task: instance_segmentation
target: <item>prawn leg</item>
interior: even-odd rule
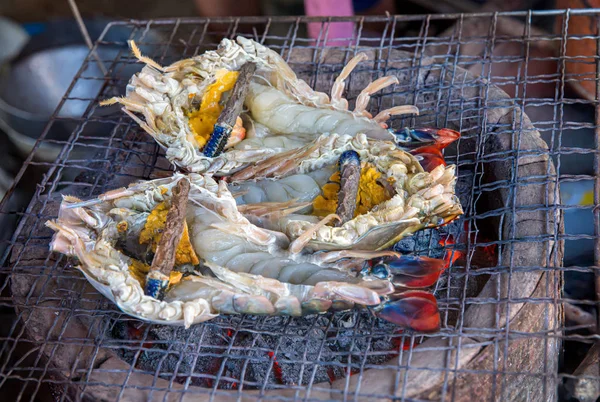
[[[269,177],[274,177],[281,176],[297,168],[300,162],[319,149],[325,139],[320,138],[307,146],[280,153],[268,158],[263,161],[243,169],[239,171],[231,176],[231,181],[234,182],[247,180],[252,178]]]
[[[366,112],[366,109],[368,105],[371,95],[389,86],[394,85],[399,83],[398,79],[393,76],[386,76],[375,80],[365,87],[358,96],[356,100],[356,105],[353,113],[361,114],[370,118],[371,117],[370,113]]]
[[[400,257],[400,253],[390,250],[375,251],[365,250],[341,250],[337,251],[323,252],[314,254],[313,259],[316,263],[321,264],[337,262],[339,260],[348,258],[353,259],[357,259],[362,261],[385,257],[389,257],[396,258]]]
[[[363,51],[355,56],[345,65],[340,74],[336,79],[332,87],[331,94],[331,102],[333,106],[343,110],[348,110],[348,101],[344,98],[342,96],[345,85],[345,81],[349,76],[352,71],[356,68],[359,63],[368,59],[368,57]]]
[[[296,254],[301,252],[308,243],[312,240],[312,236],[321,228],[329,223],[334,220],[340,220],[340,217],[336,214],[330,214],[324,218],[319,222],[308,229],[302,234],[295,239],[290,245],[289,250],[292,254]]]

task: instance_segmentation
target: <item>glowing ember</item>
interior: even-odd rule
[[[277,361],[275,356],[275,352],[270,351],[266,354],[272,359],[273,363],[273,372],[277,383],[280,384],[284,384],[283,377],[282,369],[278,362]]]
[[[470,263],[474,266],[491,266],[495,265],[496,255],[497,248],[495,244],[490,244],[485,246],[479,246],[475,247],[472,254]],[[451,234],[440,235],[439,245],[445,249],[444,258],[448,267],[455,264],[457,260],[465,257],[465,253],[454,248],[448,248],[448,246],[453,246],[457,244],[457,242]],[[464,221],[464,227],[458,243],[465,244],[467,243],[467,232],[470,244],[489,243],[489,241],[480,237],[477,231],[469,231],[469,223]]]
[[[453,265],[454,265],[456,261],[464,255],[464,253],[454,248],[448,248],[448,246],[452,246],[456,244],[453,236],[449,234],[442,237],[439,241],[439,245],[445,248],[444,256],[443,258],[446,263],[446,268],[448,268]]]
[[[144,325],[137,326],[137,327],[130,323],[127,328],[129,339],[136,340],[145,340],[147,341],[142,343],[142,347],[148,349],[153,347],[153,343],[149,341],[146,335],[146,326]]]
[[[212,363],[209,367],[209,368],[208,372],[204,373],[205,374],[216,377],[220,369],[222,358],[212,358]],[[215,379],[209,377],[205,379],[206,385],[208,388],[212,388],[214,385],[214,381]]]
[[[330,365],[327,369],[327,373],[329,380],[330,383],[333,383],[336,379],[336,377],[333,369]]]
[[[420,342],[415,338],[408,336],[396,336],[392,338],[392,343],[395,349],[399,351],[401,350],[405,351],[415,347],[419,345]],[[400,329],[396,331],[395,330],[395,334],[402,335],[404,331]]]

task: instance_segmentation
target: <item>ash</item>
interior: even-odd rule
[[[117,321],[110,332],[110,337],[130,341],[133,333],[144,333],[137,345],[120,349],[121,358],[139,369],[166,379],[197,386],[214,387],[218,378],[217,387],[221,389],[237,389],[242,382],[245,389],[270,388],[276,385],[307,385],[333,381],[352,374],[365,364],[377,365],[387,361],[398,353],[398,339],[402,337],[396,325],[373,318],[368,311],[351,311],[344,313],[308,316],[299,318],[278,317],[238,316],[219,319],[215,322],[200,324],[187,330],[179,327],[140,324],[133,321]]]

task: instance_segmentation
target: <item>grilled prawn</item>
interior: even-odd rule
[[[367,86],[358,96],[354,110],[348,110],[348,101],[342,96],[346,79],[354,68],[368,56],[361,52],[349,62],[335,81],[330,97],[324,93],[312,90],[307,83],[300,79],[277,53],[249,39],[238,37],[235,42],[224,38],[216,51],[208,51],[200,56],[179,61],[169,66],[163,67],[141,54],[135,43],[130,42],[134,55],[146,66],[130,79],[125,96],[105,100],[102,105],[121,103],[125,111],[166,150],[167,157],[172,163],[191,172],[226,175],[251,163],[262,160],[271,155],[304,145],[320,134],[333,133],[353,136],[361,132],[374,139],[394,140],[397,136],[386,128],[385,122],[393,115],[419,113],[415,106],[397,106],[383,111],[373,118],[366,108],[373,93],[398,82],[395,77],[380,78]],[[419,138],[418,133],[408,137],[409,142]],[[242,103],[248,109],[248,114],[241,113]]]
[[[293,199],[312,203],[312,214],[277,217],[263,222],[268,228],[284,232],[292,239],[313,250],[332,250],[347,249],[378,250],[388,248],[403,237],[426,227],[434,227],[448,222],[463,214],[459,199],[455,196],[455,167],[439,164],[429,172],[424,171],[416,157],[398,148],[391,142],[369,140],[363,133],[355,136],[333,134],[321,136],[307,146],[276,155],[262,162],[246,168],[231,176],[232,182],[241,181],[238,185],[232,185],[233,191],[246,191],[240,198],[248,197],[251,201],[270,202],[285,202]],[[348,152],[355,153],[357,172],[354,178],[359,191],[349,198],[348,206],[355,208],[345,216],[339,217],[339,208],[342,201],[339,196],[343,186],[339,173],[330,177],[331,182],[324,184],[323,176],[340,166]],[[334,219],[342,219],[338,226],[327,225]],[[252,183],[248,179],[259,180]],[[261,191],[264,187],[270,191]],[[248,214],[253,214],[249,207]]]
[[[353,111],[342,96],[347,76],[366,56],[361,52],[349,62],[333,85],[331,96],[313,90],[295,74],[277,53],[253,41],[238,36],[236,42],[224,38],[217,50],[164,67],[141,55],[134,43],[130,43],[135,56],[147,65],[130,80],[125,97],[108,99],[104,104],[121,103],[125,111],[166,150],[167,159],[192,174],[134,184],[87,201],[65,197],[57,220],[46,223],[56,232],[50,248],[79,258],[80,268],[93,285],[128,314],[155,322],[191,325],[221,314],[245,313],[298,315],[367,306],[381,317],[411,330],[432,331],[440,325],[434,296],[418,289],[433,285],[445,267],[442,261],[421,257],[411,258],[386,250],[403,236],[448,222],[463,212],[454,192],[455,168],[445,164],[441,150],[460,135],[448,129],[405,129],[399,133],[388,130],[385,122],[394,114],[419,113],[414,106],[397,106],[373,116],[366,110],[371,94],[397,82],[395,77],[384,77],[371,83],[359,94]],[[227,176],[217,183],[212,176]],[[406,313],[419,310],[413,318]]]
[[[400,289],[431,286],[444,269],[436,260],[406,258],[395,253],[346,250],[312,253],[305,250],[295,251],[294,243],[283,233],[261,228],[251,223],[239,210],[234,197],[223,181],[218,183],[209,176],[176,174],[172,177],[134,184],[130,187],[106,193],[93,200],[81,201],[73,197],[65,197],[57,219],[46,224],[56,232],[51,243],[51,250],[78,257],[80,269],[91,283],[103,294],[115,302],[122,311],[133,316],[157,323],[190,325],[210,319],[219,314],[233,314],[237,313],[298,315],[350,308],[355,305],[368,306],[381,317],[406,327],[426,331],[435,330],[439,324],[439,314],[422,315],[416,320],[402,313],[426,303],[435,303],[435,299],[415,291],[399,292]],[[172,262],[168,272],[162,271],[157,273],[168,274],[167,286],[159,293],[153,293],[154,267],[165,265],[160,249],[170,235],[169,219],[181,205],[185,206],[177,236],[173,238]],[[383,258],[373,271],[363,263],[369,258]]]

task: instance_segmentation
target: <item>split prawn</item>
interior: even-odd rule
[[[237,115],[231,131],[213,130],[216,122],[227,110],[227,105],[244,103],[249,109],[248,117],[256,123],[266,127],[271,135],[302,134],[316,135],[336,131],[340,134],[364,133],[373,138],[393,140],[395,135],[383,127],[385,121],[395,114],[416,114],[419,110],[413,106],[398,106],[381,112],[374,118],[365,110],[370,96],[375,92],[396,83],[396,77],[384,77],[368,85],[359,96],[354,110],[350,112],[342,95],[345,80],[356,65],[365,58],[363,52],[351,60],[336,80],[330,96],[314,90],[296,75],[279,54],[249,39],[238,37],[235,42],[224,38],[216,51],[209,51],[199,56],[179,61],[165,67],[142,55],[134,42],[130,42],[134,56],[146,66],[130,80],[124,97],[116,97],[103,101],[101,105],[122,104],[124,112],[133,119],[165,149],[167,158],[176,165],[190,172],[226,175],[238,169],[299,144],[297,140],[277,141],[278,145],[264,138],[260,140],[244,138],[250,127],[242,124],[242,116]],[[256,66],[251,72],[238,78],[239,74],[248,63]],[[223,144],[216,148],[209,146],[214,143]],[[245,89],[236,92],[239,83]]]
[[[51,243],[51,250],[78,257],[79,268],[90,282],[103,294],[111,299],[126,313],[145,320],[160,323],[190,325],[210,319],[221,313],[284,314],[295,315],[349,308],[355,305],[373,306],[377,314],[393,319],[390,309],[401,315],[394,307],[401,308],[406,301],[393,300],[391,281],[379,279],[368,273],[353,277],[349,271],[332,268],[323,269],[327,264],[347,258],[361,258],[360,253],[344,252],[317,254],[297,254],[297,261],[283,248],[288,244],[285,235],[254,226],[238,211],[234,198],[223,182],[218,183],[208,176],[177,174],[171,178],[138,183],[125,189],[115,190],[89,201],[81,201],[72,197],[64,197],[57,221],[50,221],[46,224],[56,232]],[[174,189],[180,180],[190,180],[187,223],[195,252],[205,261],[199,266],[192,266],[193,273],[172,282],[163,301],[145,294],[136,267],[143,263],[136,251],[120,243],[119,233],[125,233],[127,237],[137,237],[136,231],[147,223],[158,206],[174,197]],[[226,227],[234,225],[241,242],[231,244],[233,248],[207,251],[202,242],[216,234],[207,233],[213,229],[229,233]],[[256,255],[255,262],[267,256],[270,262],[279,261],[280,272],[270,272],[279,279],[264,277],[267,271],[255,264],[235,262],[232,250],[239,250],[239,245]],[[320,260],[320,272],[308,266]],[[253,272],[234,272],[230,268],[235,267]],[[362,258],[387,255],[367,253]],[[217,217],[223,224],[203,218]],[[309,263],[297,262],[303,259]]]
[[[316,223],[312,217],[279,220],[275,225],[275,229],[284,232],[292,239],[306,239],[306,246],[313,250],[333,250],[346,249],[379,250],[389,247],[405,236],[427,227],[434,227],[452,220],[462,214],[462,208],[455,194],[455,167],[439,165],[430,172],[425,172],[417,159],[409,153],[397,148],[393,142],[375,141],[369,140],[364,134],[355,136],[323,135],[305,147],[275,156],[238,172],[231,177],[233,181],[239,180],[258,179],[295,177],[290,175],[303,174],[337,164],[339,158],[345,152],[352,151],[356,153],[362,162],[370,164],[386,182],[393,192],[388,199],[374,206],[370,210],[351,219],[337,227]]]

